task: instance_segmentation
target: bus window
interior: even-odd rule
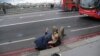
[[[100,11],[100,0],[98,0],[98,6],[97,6]]]
[[[95,3],[98,1],[94,0],[80,0],[81,2],[80,1],[80,6],[84,8],[90,8],[88,9],[92,8],[95,8]]]

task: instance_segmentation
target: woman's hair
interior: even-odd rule
[[[60,37],[63,37],[64,35],[64,27],[60,27],[59,34]]]
[[[62,36],[63,38],[65,34],[64,33],[64,27],[62,25],[58,31],[58,28],[55,26],[53,26],[52,31],[52,35],[58,34],[60,36],[57,38],[62,39]]]
[[[54,34],[58,33],[58,28],[55,26],[53,26],[52,31],[53,36]]]

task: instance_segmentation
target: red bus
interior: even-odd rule
[[[78,4],[79,0],[62,0],[62,7],[63,11],[74,11],[78,10]]]
[[[100,19],[100,0],[80,0],[80,2],[79,13],[85,15],[96,18]]]

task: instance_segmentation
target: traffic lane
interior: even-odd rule
[[[44,34],[45,30],[46,26],[47,27],[51,30],[52,26],[54,26],[54,25],[58,27],[64,26],[67,34],[68,31],[70,35],[70,32],[68,30],[84,28],[89,27],[95,26],[100,24],[100,22],[98,21],[93,20],[89,20],[85,18],[81,19],[83,17],[77,18],[79,17],[76,18],[69,18],[65,19],[67,18],[63,19],[55,20],[40,22],[36,23],[31,23],[20,25],[11,26],[7,27],[1,27],[0,30],[0,37],[1,35],[0,39],[0,43],[12,41],[23,39],[27,39],[29,36],[31,39],[32,36],[37,37],[38,37]],[[99,31],[99,29],[97,30],[97,29],[93,29],[94,33],[95,31],[96,30]],[[88,34],[88,29],[87,32]],[[73,37],[73,34],[72,35]]]
[[[96,23],[94,23],[95,21],[92,22],[90,21],[90,23],[91,25],[87,25],[88,23],[86,24],[86,23],[85,24],[79,23],[77,22],[76,24],[75,22],[72,23],[72,22],[71,22],[68,20],[68,21],[62,20],[63,23],[62,23],[61,22],[59,23],[59,21],[61,21],[61,20],[58,20],[58,21],[55,20],[53,22],[50,21],[50,23],[48,21],[43,23],[40,23],[38,24],[37,22],[36,24],[30,24],[30,25],[29,24],[27,26],[26,25],[20,25],[20,26],[12,26],[12,27],[8,27],[4,29],[4,28],[0,30],[2,30],[1,33],[2,33],[2,31],[4,32],[4,35],[2,34],[2,36],[5,36],[5,37],[10,35],[14,37],[10,39],[13,39],[16,36],[18,38],[18,37],[22,37],[23,36],[23,38],[25,38],[25,36],[29,35],[28,36],[31,36],[31,35],[37,35],[37,34],[35,34],[35,32],[38,33],[39,31],[43,33],[45,31],[45,28],[49,26],[52,27],[53,25],[58,25],[59,26],[61,25],[61,26],[66,26],[66,21],[68,25],[67,26],[71,26],[72,28],[76,28],[76,27],[82,27],[82,26],[85,27],[85,26],[91,26],[92,25],[93,26],[97,24],[98,25],[97,21]],[[27,34],[27,33],[30,33],[30,35]],[[34,31],[34,30],[38,30],[38,31]],[[73,19],[71,21],[73,21]],[[75,21],[77,21],[76,19]],[[65,21],[65,24],[64,21]],[[86,21],[89,22],[89,21]],[[41,25],[43,25],[41,26]],[[38,28],[40,28],[38,29]],[[56,21],[56,22],[55,21]],[[51,24],[51,25],[50,25]],[[72,24],[72,25],[71,25]],[[74,25],[73,25],[74,24]],[[78,26],[77,26],[78,25]],[[33,32],[34,31],[34,32]],[[9,33],[8,33],[9,32]],[[7,34],[6,33],[7,33]],[[11,34],[12,33],[12,34]],[[6,34],[6,35],[5,35]]]
[[[26,28],[22,31],[25,31],[22,33],[26,33],[25,32],[27,33],[25,35],[21,37],[20,35],[20,37],[16,37],[15,39],[15,37],[11,38],[5,38],[10,40],[13,41],[13,42],[6,43],[7,41],[4,42],[7,44],[4,44],[0,43],[1,44],[0,49],[1,49],[1,53],[15,50],[26,48],[32,48],[36,45],[34,45],[34,40],[35,38],[39,37],[39,35],[43,35],[45,31],[45,28],[48,27],[50,28],[50,31],[53,25],[59,26],[57,27],[64,26],[65,28],[65,32],[66,34],[65,39],[69,37],[69,38],[73,38],[71,37],[75,36],[73,37],[78,36],[88,34],[94,33],[100,31],[99,27],[87,29],[83,30],[85,29],[83,28],[84,29],[80,31],[70,32],[72,31],[70,30],[75,30],[77,29],[75,28],[80,29],[82,28],[77,28],[77,26],[79,26],[81,25],[79,24],[76,26],[75,24],[74,29],[71,25],[71,27],[65,27],[67,26],[65,22],[69,22],[70,20],[75,23],[76,22],[77,24],[77,21],[72,19],[73,20],[69,19],[68,21],[65,19],[61,20],[53,20],[52,22],[50,21],[35,23],[34,24],[30,23],[33,25],[28,24],[26,25],[28,26],[24,26],[27,24],[24,25],[20,25],[20,27],[16,26],[15,26],[12,27],[6,28],[10,30],[7,31],[13,31],[14,29],[14,27],[17,29],[18,29],[18,30],[16,30],[17,31],[19,32],[16,33],[20,32],[19,31],[18,31],[19,29],[20,29],[21,32],[23,28]],[[91,28],[92,27],[95,25],[99,25],[99,21],[93,21],[91,20],[87,21],[87,19],[83,18],[85,19],[77,18],[75,19],[79,20],[80,20],[80,19],[84,21],[86,20],[88,25],[90,23],[91,23]],[[84,25],[82,26],[87,28],[88,27],[90,27],[90,26]],[[32,25],[36,26],[32,28],[29,26],[32,26]],[[32,38],[32,34],[34,37],[33,36],[34,39],[30,39],[28,38]],[[31,31],[35,33],[34,34],[32,33],[30,33]],[[13,33],[16,34],[14,32],[10,33],[13,35]],[[28,37],[24,36],[27,34]],[[24,41],[17,41],[19,40],[23,40]],[[27,39],[28,39],[30,40],[24,40]],[[70,31],[68,31],[69,29]],[[28,30],[29,32],[27,32]],[[61,22],[58,22],[59,21]],[[90,30],[92,31],[89,31]],[[18,38],[20,39],[17,39]],[[11,40],[12,39],[14,40]]]
[[[23,16],[21,17],[32,15],[45,14],[49,14],[47,13],[54,12],[55,13],[59,11],[60,10],[52,10],[54,11],[49,11],[37,12],[30,13],[18,14],[12,15],[0,16],[0,19],[8,19],[6,18],[10,19],[11,17],[11,19],[19,17]]]
[[[36,12],[47,11],[54,10],[58,10],[58,8],[51,9],[49,8],[44,7],[40,8],[41,7],[37,8],[18,8],[8,9],[7,12],[8,15],[17,14],[29,13]]]
[[[66,17],[68,16],[64,17],[53,18],[47,19],[45,19],[41,20],[43,19],[39,20],[35,20],[37,21],[31,20],[33,21],[27,21],[28,19],[27,20],[26,18],[26,22],[20,22],[18,21],[17,20],[13,21],[9,22],[10,21],[9,19],[7,23],[5,22],[6,23],[2,23],[2,25],[0,25],[0,27],[4,27],[17,25],[23,24],[32,23],[40,22],[53,20],[62,19],[66,19],[64,18],[68,19],[66,18],[78,17],[83,17],[85,15],[77,15],[75,16],[70,16]],[[21,20],[24,21],[24,20],[25,19]],[[0,21],[4,22],[2,20]],[[16,23],[15,24],[16,21],[18,22]]]
[[[31,40],[23,41],[15,43],[8,44],[2,45],[0,45],[0,54],[7,53],[15,51],[15,53],[18,49],[20,53],[21,49],[22,51],[26,51],[26,49],[34,49],[35,48],[34,40],[33,39]],[[34,50],[34,51],[35,51],[36,50]]]
[[[38,21],[36,22],[44,20],[50,20],[62,17],[66,17],[67,18],[69,16],[74,16],[78,15],[78,12],[72,12],[74,13],[70,12],[62,13],[64,12],[59,13],[61,12],[55,12],[57,13],[53,13],[43,14],[33,15],[29,15],[25,16],[15,17],[15,19],[13,18],[9,18],[1,20],[0,23],[1,26],[5,25],[16,24],[20,24],[21,23],[22,24],[28,22],[33,22],[36,21],[34,22]]]
[[[24,51],[24,48],[26,50],[31,48],[31,49],[34,49],[35,48],[34,40],[36,39],[33,37],[32,38],[28,38],[28,39],[22,39],[22,40],[13,41],[13,42],[6,42],[6,43],[2,43],[2,44],[0,44],[0,49],[1,51],[0,52],[1,54],[6,52],[15,51],[16,50],[17,51],[17,50],[23,50]],[[96,36],[96,33],[93,34],[91,33],[88,33],[89,34],[83,35],[86,36],[84,37],[85,38],[85,37],[89,37],[90,36],[93,35],[93,36]],[[69,43],[75,41],[75,40],[70,40],[70,42],[67,42]],[[68,39],[67,38],[64,39],[64,41],[68,41]],[[62,41],[62,44],[67,43]],[[83,36],[77,36],[77,37],[83,37]],[[100,31],[99,31],[99,35],[100,35]],[[76,36],[73,37],[76,38]],[[12,48],[10,49],[10,48]],[[68,34],[67,35],[68,35]],[[95,35],[94,35],[95,34]],[[68,37],[68,36],[67,36]],[[78,40],[78,39],[77,40]],[[35,51],[35,50],[34,50]]]
[[[35,16],[39,15],[43,15],[41,14],[48,15],[54,15],[58,14],[56,15],[61,14],[66,16],[69,15],[74,15],[72,14],[77,15],[78,15],[78,12],[60,12],[59,10],[55,10],[53,11],[48,11],[40,12],[28,13],[23,14],[11,15],[4,16],[0,16],[0,19],[14,19],[18,18],[19,20],[19,17],[31,17],[37,15]]]
[[[0,32],[1,30],[1,35],[0,36],[1,36],[0,40],[2,40],[0,42],[7,42],[8,41],[9,42],[10,41],[22,39],[27,38],[27,36],[36,36],[43,35],[44,31],[45,33],[45,29],[46,27],[50,28],[54,25],[58,25],[58,26],[62,25],[63,26],[62,24],[65,24],[65,26],[67,21],[68,23],[66,24],[71,23],[68,21],[72,20],[71,21],[74,19],[62,20],[63,19],[59,20],[47,21],[35,23],[31,23],[22,25],[18,25],[6,27],[1,27]],[[61,23],[61,21],[62,21],[62,22]],[[37,35],[37,33],[38,33],[38,34]],[[40,34],[41,33],[43,34]]]
[[[0,54],[7,52],[9,53],[10,52],[16,51],[16,53],[19,49],[19,53],[21,49],[22,50],[24,51],[28,49],[30,50],[30,47],[34,52],[35,50],[34,51],[35,46],[34,41],[35,40],[33,36],[31,39],[26,39],[28,40],[22,39],[24,40],[19,40],[11,42],[4,43],[1,45],[0,43],[0,51],[1,49]],[[66,40],[69,40],[65,38],[64,40],[68,41]],[[91,35],[91,33],[87,33],[90,35]],[[76,40],[72,40],[70,41],[74,41]],[[96,36],[95,34],[94,36]],[[66,43],[65,41],[64,43]],[[100,35],[100,34],[99,33],[99,35]],[[74,35],[74,37],[75,37],[75,36]],[[82,36],[81,35],[81,37],[82,37]],[[63,45],[63,42],[62,43]],[[70,43],[70,42],[69,41],[69,43]]]
[[[73,29],[69,29],[65,31],[67,35],[67,38],[79,37],[83,37],[82,36],[90,34],[91,36],[94,35],[92,36],[97,35],[100,33],[100,25],[96,25],[96,26],[87,27],[83,28]],[[88,36],[87,35],[87,37],[88,37]]]
[[[2,53],[5,53],[5,52],[10,52],[10,51],[21,50],[23,49],[24,50],[24,47],[25,49],[29,49],[31,48],[34,49],[35,48],[34,40],[35,40],[35,37],[33,37],[30,39],[29,37],[26,41],[25,39],[14,41],[13,42],[7,42],[7,43],[4,43],[2,45],[0,44],[0,49],[1,49],[1,52],[0,53],[2,54]],[[86,36],[88,35],[89,36],[89,35],[92,35],[92,32],[90,33],[89,32],[85,32],[85,34],[82,34],[82,33],[84,33],[84,31],[86,31],[85,29],[84,31],[81,31],[81,35],[86,35]],[[67,35],[66,37],[68,37],[69,34],[71,34],[71,33],[68,34]],[[80,32],[80,31],[78,31],[74,33]],[[66,38],[64,40],[69,40]],[[99,35],[100,35],[100,31],[99,31]],[[75,40],[71,40],[71,41],[75,41]],[[92,30],[94,30],[93,28]],[[88,33],[87,35],[86,33]],[[95,34],[94,36],[96,36]],[[76,38],[76,36],[74,36]],[[95,28],[98,29],[98,28]],[[66,42],[63,42],[66,43]],[[68,32],[68,31],[67,31]],[[80,33],[79,34],[80,34]],[[77,36],[78,36],[78,35]],[[71,37],[71,36],[70,37]],[[81,37],[82,37],[82,36]],[[11,49],[10,48],[11,48]],[[34,51],[35,51],[35,50]]]
[[[81,17],[81,19],[78,20],[75,20],[76,22],[73,22],[74,25],[69,27],[69,29],[66,30],[66,33],[67,33],[67,37],[71,38],[72,37],[73,38],[74,37],[80,36],[81,37],[81,35],[86,35],[86,34],[95,34],[95,33],[100,32],[100,20],[96,20],[95,18],[91,18],[91,17]],[[70,27],[72,27],[71,29]],[[78,22],[76,23],[76,22]],[[69,33],[70,32],[70,33]]]

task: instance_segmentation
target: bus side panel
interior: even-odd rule
[[[80,6],[79,8],[79,13],[82,15],[86,15],[92,17],[99,19],[100,19],[100,15],[98,11],[96,9],[92,10],[88,10],[82,9]]]

